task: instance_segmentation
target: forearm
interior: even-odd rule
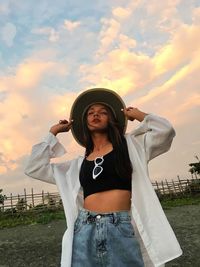
[[[49,131],[51,133],[55,136],[58,134],[57,128],[56,130],[54,127],[51,127]]]
[[[138,108],[137,108],[130,107],[126,108],[122,110],[127,118],[127,119],[132,121],[134,120],[138,120],[136,121],[142,122],[144,119],[147,114],[148,116],[148,114],[138,109]]]
[[[142,122],[144,119],[148,114],[148,113],[143,112],[139,110],[138,110],[134,116],[133,115],[133,119],[135,119],[140,122]]]
[[[68,132],[71,128],[71,126],[73,122],[73,120],[69,121],[69,122],[66,120],[60,120],[59,123],[52,126],[49,131],[51,133],[55,136],[59,133],[66,132]]]

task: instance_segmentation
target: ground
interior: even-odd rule
[[[0,267],[57,267],[59,266],[61,250],[61,239],[66,227],[65,220],[58,220],[45,225],[38,224],[25,226],[17,226],[17,227],[0,230]],[[168,267],[200,267],[200,205],[189,205],[187,206],[175,207],[165,210],[165,212],[178,239],[184,252],[182,256],[165,265]]]

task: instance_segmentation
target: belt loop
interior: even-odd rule
[[[118,223],[119,219],[116,213],[113,213],[113,224],[116,226]]]
[[[89,223],[89,218],[92,216],[88,213],[90,212],[87,212],[86,221],[85,221],[88,225]]]

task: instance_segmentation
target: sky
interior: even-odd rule
[[[127,106],[136,107],[145,112],[159,115],[168,119],[177,131],[170,151],[160,156],[149,163],[149,171],[151,180],[176,180],[178,174],[181,179],[191,178],[188,164],[196,161],[195,155],[199,156],[200,146],[200,129],[199,125],[200,105],[200,0],[168,0],[164,1],[150,0],[105,0],[87,1],[43,0],[38,1],[32,0],[0,0],[0,186],[5,194],[14,194],[21,193],[25,187],[29,193],[32,187],[35,192],[47,191],[56,193],[57,187],[52,185],[29,178],[24,173],[24,168],[33,145],[40,142],[47,134],[51,126],[61,119],[68,119],[72,103],[80,93],[89,88],[100,87],[108,88],[120,94]],[[67,148],[67,154],[56,161],[62,161],[71,159],[84,152],[83,148],[76,144],[70,132],[57,135],[59,140]],[[128,124],[128,132],[139,124],[135,121]]]

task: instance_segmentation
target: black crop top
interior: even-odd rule
[[[99,157],[92,161],[88,160],[85,158],[83,161],[80,171],[80,183],[83,188],[84,195],[84,199],[88,196],[94,193],[115,189],[123,189],[131,191],[131,175],[130,173],[130,177],[120,177],[117,173],[114,167],[115,157],[114,150],[112,150],[112,151],[105,155],[101,157]]]

